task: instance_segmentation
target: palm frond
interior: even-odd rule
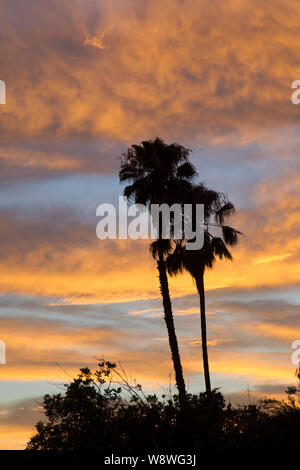
[[[174,250],[167,256],[166,261],[166,266],[168,273],[172,276],[176,276],[182,273],[185,267],[184,263],[185,257],[185,248],[183,244],[183,241],[178,241],[180,242],[177,242]]]
[[[214,237],[211,242],[211,244],[212,250],[215,255],[221,259],[225,258],[231,260],[232,260],[232,256],[230,252],[226,246],[223,240],[219,237]]]
[[[185,178],[190,179],[196,176],[197,175],[197,171],[195,167],[189,162],[185,162],[177,168],[176,176],[179,178],[183,179]]]
[[[168,255],[169,255],[172,249],[172,244],[171,240],[167,239],[158,239],[151,243],[149,249],[151,253],[153,258],[156,259],[158,258],[161,252],[164,257]]]
[[[235,213],[235,209],[234,205],[230,202],[228,201],[217,210],[215,212],[215,221],[221,225],[224,223],[225,219],[229,217]]]
[[[238,242],[238,235],[242,235],[243,234],[239,231],[233,228],[228,226],[222,225],[222,232],[225,243],[231,246],[233,246],[237,244]]]

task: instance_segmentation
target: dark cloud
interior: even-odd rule
[[[40,404],[42,401],[42,397],[38,397],[30,399],[22,400],[12,403],[4,405],[0,405],[1,426],[13,426],[22,428],[23,427],[34,427],[35,423],[40,420],[45,416],[41,412],[41,408]]]

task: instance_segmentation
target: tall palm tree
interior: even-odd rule
[[[194,166],[188,160],[189,150],[180,145],[175,143],[168,145],[157,137],[156,140],[144,141],[139,145],[133,145],[123,154],[119,176],[121,181],[130,183],[124,190],[124,196],[136,203],[146,205],[166,203],[170,205],[181,202],[181,196],[186,191],[190,191],[192,187],[192,180],[196,173]],[[174,322],[165,261],[171,246],[170,241],[162,238],[161,228],[159,225],[158,240],[152,243],[150,248],[153,256],[156,260],[159,274],[160,291],[163,299],[164,317],[168,333],[170,349],[175,372],[176,383],[178,390],[180,404],[183,408],[186,401],[186,391]]]
[[[226,195],[206,188],[203,184],[194,187],[190,194],[190,201],[194,204],[204,204],[204,242],[202,248],[198,250],[186,250],[186,244],[188,240],[184,239],[176,241],[173,251],[169,253],[166,262],[167,270],[170,275],[177,275],[181,273],[185,270],[189,272],[195,281],[200,299],[200,314],[203,363],[206,391],[208,395],[211,393],[211,386],[208,357],[205,300],[204,274],[207,268],[212,268],[217,258],[232,260],[232,255],[228,248],[237,244],[238,240],[238,236],[242,233],[224,223],[234,214],[235,210],[233,204],[229,202]]]

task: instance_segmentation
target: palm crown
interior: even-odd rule
[[[188,160],[189,150],[182,146],[176,143],[169,145],[165,144],[161,139],[157,138],[155,140],[149,141],[144,141],[139,145],[132,145],[123,156],[119,176],[121,182],[126,181],[132,182],[124,189],[124,195],[137,203],[146,205],[166,202],[171,203],[180,201],[180,196],[187,188],[191,188],[190,180],[197,174],[195,168]]]
[[[167,268],[170,275],[175,275],[179,274],[186,269],[194,277],[198,276],[204,273],[205,268],[212,268],[217,258],[232,260],[232,255],[228,247],[237,244],[238,240],[238,236],[241,232],[225,224],[227,220],[235,211],[233,204],[229,202],[226,195],[207,188],[202,184],[193,187],[186,200],[194,204],[204,204],[204,242],[202,248],[198,250],[186,250],[186,244],[187,240],[185,239],[175,241],[175,246],[172,251],[168,246]]]

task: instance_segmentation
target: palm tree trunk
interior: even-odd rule
[[[206,391],[209,396],[211,393],[211,388],[208,357],[207,344],[206,318],[205,307],[205,300],[204,277],[204,271],[203,274],[196,278],[196,283],[200,299],[200,307],[201,329],[202,348],[203,360],[203,364],[205,381]]]
[[[167,276],[165,264],[162,253],[159,253],[159,258],[157,262],[157,266],[159,274],[160,289],[163,301],[164,314],[164,318],[166,325],[168,333],[170,349],[171,349],[171,355],[174,367],[175,373],[176,384],[178,389],[180,407],[183,408],[186,402],[186,393],[182,367],[181,362],[176,334],[175,330],[174,321],[170,296]]]

